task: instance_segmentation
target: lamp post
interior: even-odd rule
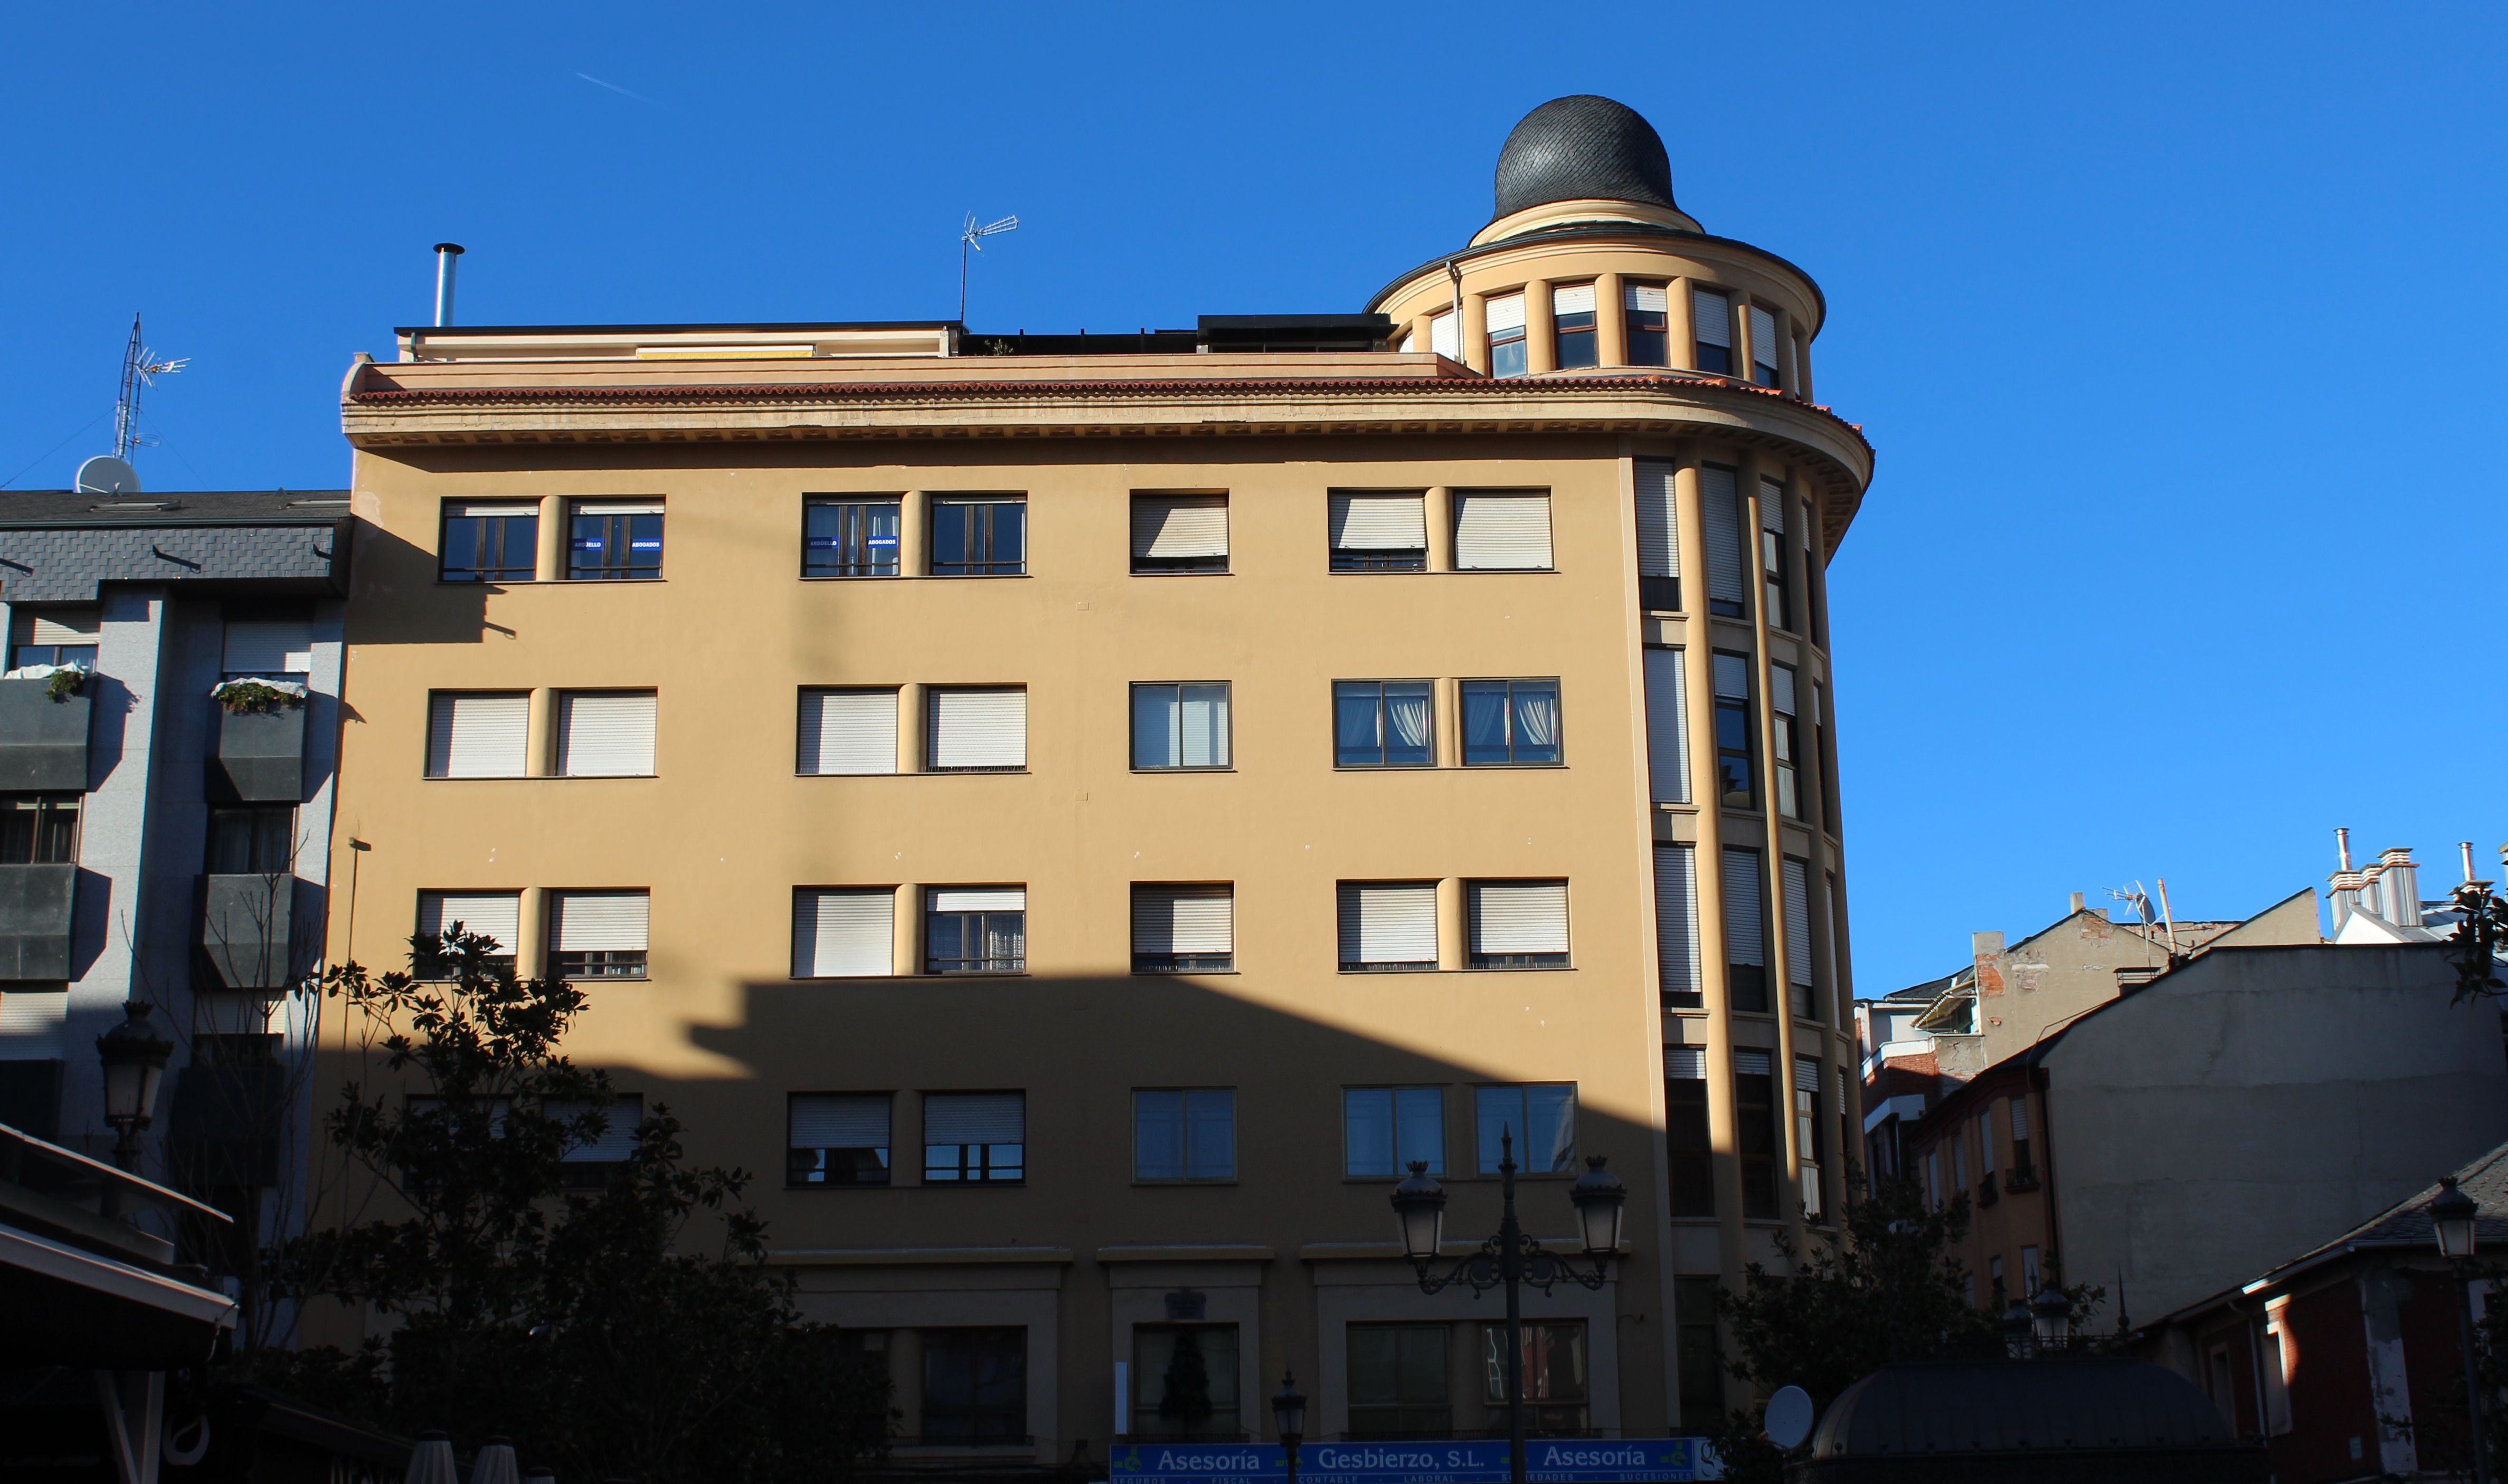
[[[103,1066],[105,1120],[118,1134],[114,1162],[127,1173],[137,1174],[141,1163],[140,1133],[150,1125],[162,1075],[173,1046],[156,1033],[147,1020],[154,1006],[133,999],[125,1003],[127,1019],[96,1038],[97,1051]]]
[[[1287,1484],[1296,1484],[1299,1465],[1299,1451],[1303,1441],[1303,1428],[1307,1397],[1297,1390],[1293,1373],[1285,1371],[1281,1389],[1272,1399],[1275,1430],[1284,1453]]]
[[[2467,1268],[2476,1249],[2478,1204],[2459,1190],[2455,1176],[2442,1176],[2439,1193],[2426,1208],[2440,1250],[2451,1266],[2457,1289],[2460,1339],[2467,1397],[2474,1484],[2490,1484],[2481,1381],[2478,1373],[2476,1337],[2472,1314]]]
[[[1417,1270],[1421,1290],[1431,1295],[1459,1281],[1477,1295],[1493,1287],[1503,1288],[1507,1333],[1506,1368],[1511,1481],[1523,1484],[1526,1478],[1526,1424],[1523,1397],[1521,1286],[1528,1284],[1546,1292],[1563,1280],[1599,1291],[1607,1283],[1607,1262],[1618,1247],[1626,1195],[1623,1181],[1606,1170],[1604,1156],[1588,1156],[1588,1170],[1569,1191],[1590,1271],[1580,1270],[1569,1256],[1550,1252],[1522,1230],[1516,1214],[1511,1132],[1501,1128],[1500,1178],[1503,1211],[1498,1231],[1440,1277],[1430,1271],[1441,1255],[1446,1192],[1420,1160],[1410,1165],[1411,1174],[1390,1196],[1406,1254]]]
[[[2072,1330],[2072,1304],[2070,1299],[2050,1279],[2028,1303],[2036,1348],[2042,1353],[2060,1352],[2068,1348]]]
[[[2008,1357],[2016,1360],[2030,1358],[2034,1353],[2034,1322],[2032,1311],[2027,1303],[2015,1299],[2005,1311],[2001,1321]]]

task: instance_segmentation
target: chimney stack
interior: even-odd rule
[[[449,242],[439,242],[434,248],[437,258],[437,273],[435,297],[434,325],[440,328],[453,323],[457,259],[465,252],[461,245]]]
[[[2419,926],[2421,920],[2416,879],[2416,867],[2409,848],[2390,848],[2380,852],[2379,861],[2381,872],[2380,883],[2384,904],[2382,915],[2390,923],[2403,926]]]
[[[2085,910],[2085,900],[2084,893],[2080,891],[2070,892],[2069,905],[2069,913],[2077,916]]]

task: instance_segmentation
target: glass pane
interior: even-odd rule
[[[1558,685],[1553,681],[1520,681],[1511,686],[1514,714],[1514,761],[1556,763],[1561,757]]]
[[[1185,1176],[1181,1094],[1170,1091],[1147,1091],[1134,1093],[1135,1136],[1135,1177],[1139,1179],[1173,1179]]]
[[[1226,767],[1228,763],[1228,686],[1224,684],[1188,685],[1181,688],[1181,729],[1180,747],[1183,767]]]
[[[931,569],[936,574],[964,573],[968,553],[968,531],[971,507],[959,504],[936,503],[932,511],[932,543]]]
[[[1572,1170],[1574,1159],[1574,1092],[1571,1085],[1533,1085],[1525,1090],[1527,1099],[1526,1135],[1517,1151],[1519,1164],[1530,1173],[1561,1173]]]
[[[1226,1090],[1201,1090],[1184,1094],[1187,1137],[1186,1173],[1193,1178],[1221,1179],[1234,1178],[1234,1092]]]
[[[486,522],[483,517],[449,518],[445,524],[443,559],[443,568],[448,575],[470,572],[479,566],[480,543],[485,530]]]
[[[1466,764],[1509,762],[1507,724],[1507,687],[1505,682],[1467,682],[1462,688],[1465,760]]]
[[[1443,1090],[1436,1088],[1410,1088],[1394,1093],[1394,1112],[1397,1128],[1399,1173],[1407,1173],[1411,1162],[1425,1161],[1431,1175],[1443,1175]]]
[[[1024,565],[1024,502],[1007,502],[989,506],[991,534],[989,559],[995,571],[1017,571]]]
[[[1384,685],[1384,757],[1388,764],[1425,766],[1431,762],[1431,737],[1430,688],[1425,682],[1397,682]]]
[[[1392,1093],[1384,1089],[1348,1089],[1345,1094],[1346,1173],[1352,1177],[1381,1177],[1396,1174]]]
[[[1526,1126],[1524,1091],[1521,1087],[1483,1087],[1475,1089],[1480,1174],[1496,1174],[1500,1163],[1502,1135],[1512,1139],[1519,1168],[1524,1166],[1522,1155],[1524,1130]]]
[[[1372,766],[1384,760],[1384,752],[1379,739],[1378,724],[1381,687],[1372,683],[1336,683],[1335,688],[1336,763],[1343,766]]]
[[[1177,766],[1181,753],[1178,687],[1136,684],[1132,689],[1133,720],[1133,767],[1138,768],[1167,768]]]

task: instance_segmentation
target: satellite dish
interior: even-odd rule
[[[1814,1408],[1809,1394],[1797,1386],[1788,1385],[1776,1391],[1765,1407],[1762,1429],[1767,1437],[1781,1449],[1789,1450],[1799,1446],[1810,1434],[1814,1419]]]
[[[82,494],[128,495],[141,492],[138,478],[132,466],[125,459],[109,455],[98,455],[85,460],[77,470],[75,489]]]

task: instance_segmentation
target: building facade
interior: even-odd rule
[[[1291,1368],[1315,1397],[1309,1436],[1373,1438],[1502,1432],[1494,1300],[1423,1295],[1396,1248],[1387,1194],[1413,1161],[1447,1181],[1457,1240],[1495,1228],[1501,1133],[1524,1165],[1527,1225],[1572,1249],[1567,1184],[1599,1154],[1632,1192],[1625,1250],[1606,1288],[1528,1295],[1527,1384],[1544,1430],[1648,1436],[1709,1425],[1730,1398],[1716,1357],[1713,1289],[1833,1218],[1858,1122],[1823,577],[1870,479],[1869,445],[1808,394],[1823,300],[1800,270],[1680,213],[1655,131],[1619,104],[1580,97],[1536,110],[1501,156],[1497,217],[1461,250],[1397,278],[1358,314],[1226,320],[1134,337],[982,336],[950,324],[413,329],[394,362],[358,361],[342,389],[359,531],[338,840],[361,880],[330,912],[333,956],[390,963],[411,934],[459,920],[592,993],[570,1051],[684,1121],[690,1158],[770,1172],[757,1202],[806,1309],[889,1356],[904,1456],[1052,1461],[1182,1429],[1160,1405],[1179,1352],[1199,1356],[1214,1404],[1194,1436],[1266,1436],[1264,1397]]]

